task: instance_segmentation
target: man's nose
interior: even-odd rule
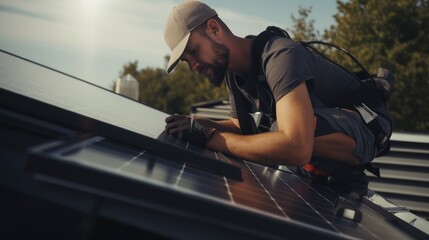
[[[191,71],[193,72],[197,71],[200,64],[198,63],[199,62],[193,59],[188,59],[188,64]]]

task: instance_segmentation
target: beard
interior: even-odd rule
[[[223,45],[218,43],[211,39],[211,44],[216,55],[214,60],[212,64],[208,64],[203,67],[207,67],[212,70],[212,74],[208,77],[209,82],[214,85],[214,86],[219,87],[222,85],[224,78],[226,74],[229,62],[229,49],[227,48]]]

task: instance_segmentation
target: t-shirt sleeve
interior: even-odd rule
[[[299,44],[290,39],[282,38],[276,38],[269,41],[265,47],[262,57],[263,66],[268,84],[270,87],[276,102],[285,95],[305,81],[310,80],[314,78],[314,58],[310,52]]]

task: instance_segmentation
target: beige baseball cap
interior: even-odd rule
[[[174,7],[168,18],[166,25],[164,29],[164,37],[166,42],[168,46],[172,52],[168,63],[166,72],[169,73],[173,71],[179,61],[181,56],[185,50],[191,31],[209,19],[217,15],[216,11],[205,4],[197,1],[186,1]]]

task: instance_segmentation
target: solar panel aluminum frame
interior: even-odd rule
[[[62,153],[74,151],[82,146],[82,142],[93,137],[93,135],[84,135],[67,140],[55,141],[29,150],[26,165],[26,170],[34,175],[36,179],[52,184],[88,193],[124,204],[128,207],[136,208],[137,211],[147,210],[156,211],[160,214],[167,214],[171,221],[191,221],[194,229],[199,225],[206,229],[209,225],[211,237],[226,239],[235,239],[239,237],[249,239],[282,239],[286,238],[297,239],[307,239],[317,237],[317,239],[347,239],[351,236],[342,235],[320,228],[305,223],[277,218],[260,212],[250,211],[246,208],[234,207],[209,196],[197,195],[191,192],[179,191],[173,187],[161,186],[150,181],[144,181],[78,164],[62,157]],[[168,225],[158,233],[168,235],[175,238],[186,238],[190,236],[179,236],[190,233],[168,232]],[[137,227],[144,227],[135,222],[127,222]],[[207,238],[207,232],[203,232],[200,237]],[[147,230],[155,231],[152,227]],[[121,220],[126,221],[129,217]]]

